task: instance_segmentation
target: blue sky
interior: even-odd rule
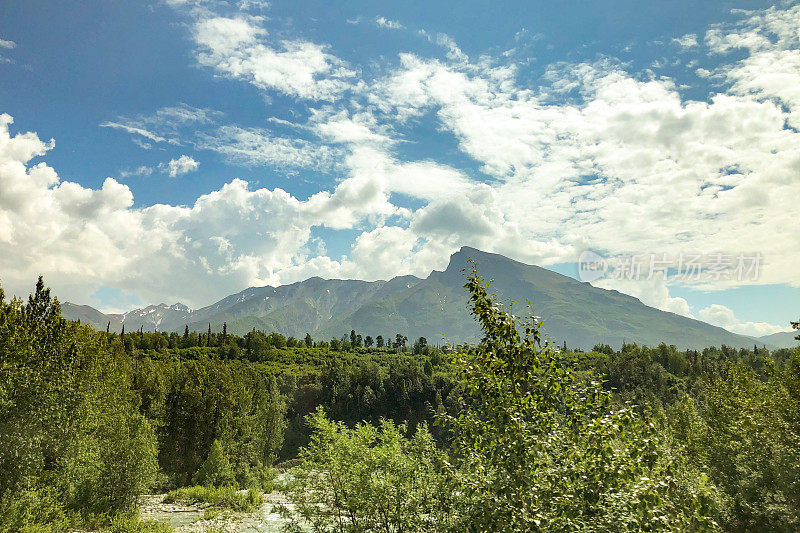
[[[313,275],[374,279],[444,268],[451,253],[466,244],[576,276],[579,254],[591,249],[615,264],[631,256],[701,254],[706,262],[717,253],[763,257],[756,279],[677,278],[623,279],[612,272],[594,284],[627,292],[656,307],[706,320],[744,334],[765,334],[784,329],[798,316],[800,242],[794,204],[800,196],[800,44],[800,9],[794,2],[404,2],[400,3],[219,1],[83,2],[76,4],[11,0],[0,4],[0,113],[7,114],[0,136],[0,271],[4,286],[21,295],[40,272],[62,297],[113,311],[156,301],[183,301],[199,307],[249,285],[287,283]]]

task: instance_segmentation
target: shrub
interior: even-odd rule
[[[421,425],[411,438],[404,438],[405,428],[383,419],[378,427],[362,423],[354,429],[328,419],[321,408],[307,418],[314,432],[309,446],[301,451],[300,464],[291,470],[285,487],[289,499],[297,508],[292,511],[285,507],[280,510],[292,521],[292,527],[301,532],[310,524],[315,531],[432,531],[445,529],[449,522],[449,504],[452,494],[452,486],[444,468],[444,455],[436,449],[433,439],[425,426]]]
[[[43,488],[39,489],[24,490],[16,493],[6,492],[0,500],[0,532],[7,533],[22,531],[59,531],[67,528],[71,521],[62,503],[57,501],[55,493],[52,489]]]

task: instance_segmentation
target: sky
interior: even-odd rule
[[[795,2],[575,1],[341,2],[232,0],[156,0],[139,2],[6,0],[0,4],[0,281],[7,294],[27,295],[40,273],[60,298],[114,312],[159,302],[204,306],[249,286],[288,283],[311,277],[381,279],[408,273],[422,277],[446,267],[450,255],[466,244],[636,296],[649,305],[755,336],[786,330],[800,314],[800,220],[800,4]],[[601,277],[585,279],[587,256]]]

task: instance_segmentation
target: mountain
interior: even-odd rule
[[[215,332],[225,323],[232,334],[243,334],[255,328],[266,331],[279,331],[287,335],[302,337],[308,332],[315,332],[334,317],[351,313],[372,299],[380,299],[409,288],[422,280],[413,276],[400,276],[388,281],[330,280],[314,277],[301,282],[279,286],[252,287],[227,297],[209,306],[193,310],[182,304],[177,303],[170,306],[163,304],[149,306],[122,314],[104,314],[91,307],[67,302],[62,305],[62,312],[66,318],[90,323],[94,328],[104,330],[110,321],[111,331],[120,332],[123,324],[127,331],[135,331],[142,327],[148,331],[175,331],[182,332],[187,325],[193,331],[205,331],[210,323]]]
[[[453,342],[475,339],[479,333],[478,327],[466,310],[468,299],[463,287],[464,281],[463,269],[468,267],[468,259],[473,259],[482,278],[491,281],[491,287],[503,301],[530,302],[534,314],[543,318],[546,336],[552,338],[559,344],[565,341],[569,346],[587,348],[603,342],[618,348],[624,341],[652,345],[664,342],[684,348],[697,348],[725,344],[738,347],[751,347],[755,340],[700,321],[646,306],[637,299],[613,290],[601,289],[540,267],[525,264],[502,256],[466,247],[452,255],[446,271],[435,271],[426,279],[407,290],[386,298],[369,302],[350,315],[339,317],[319,332],[326,336],[351,329],[375,333],[412,332],[409,337],[425,336],[431,344],[443,340]],[[525,311],[518,306],[516,313],[521,315]]]
[[[788,331],[784,332],[780,332],[768,335],[762,336],[758,338],[759,343],[770,345],[780,348],[792,348],[800,346],[800,340],[794,338],[800,335],[800,331]]]
[[[163,303],[149,306],[122,314],[104,314],[88,305],[80,305],[69,302],[65,302],[62,306],[62,314],[72,320],[80,320],[88,323],[97,329],[104,330],[108,326],[112,332],[120,332],[124,324],[127,331],[135,331],[142,327],[148,331],[172,331],[180,324],[185,324],[191,315],[192,310],[183,304],[177,303],[169,306]]]
[[[398,292],[407,290],[422,280],[413,276],[401,276],[388,281],[381,280],[370,282],[358,280],[327,280],[317,277],[310,278],[304,281],[277,287],[254,287],[228,297],[210,306],[201,309],[192,314],[189,329],[202,331],[210,324],[216,328],[226,321],[229,332],[242,334],[255,328],[266,331],[278,331],[288,336],[301,337],[310,332],[315,333],[336,317],[348,316],[371,300],[386,298]]]
[[[121,328],[121,319],[122,315],[114,314],[105,314],[87,305],[81,305],[68,302],[63,302],[61,306],[63,316],[71,320],[79,320],[90,325],[97,330],[105,330],[110,323],[110,331],[118,332]]]
[[[151,306],[120,315],[104,315],[90,307],[65,304],[63,313],[69,318],[84,320],[103,330],[109,321],[116,332],[123,323],[129,332],[144,326],[146,330],[182,331],[187,324],[191,330],[204,331],[209,323],[216,332],[226,323],[230,332],[242,334],[253,329],[276,331],[299,338],[309,332],[316,338],[339,337],[353,329],[363,334],[391,336],[400,333],[412,339],[423,336],[431,343],[475,341],[479,335],[478,327],[467,310],[467,296],[463,287],[468,258],[474,260],[480,273],[504,301],[530,302],[534,314],[543,317],[546,336],[572,347],[588,348],[603,342],[618,348],[624,341],[652,345],[664,342],[683,348],[700,348],[713,345],[744,347],[772,343],[736,334],[703,322],[646,306],[636,298],[611,290],[601,289],[540,267],[521,263],[500,255],[465,247],[451,256],[449,266],[443,271],[434,271],[425,279],[402,275],[388,281],[328,280],[316,277],[288,285],[249,288],[198,310],[191,310],[179,304]],[[516,314],[525,313],[518,305]]]

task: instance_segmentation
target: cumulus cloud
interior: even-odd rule
[[[284,40],[268,45],[266,31],[257,23],[261,20],[256,17],[209,17],[196,20],[193,30],[194,40],[198,48],[197,59],[200,65],[208,67],[225,76],[250,82],[258,88],[274,90],[293,96],[315,100],[333,100],[351,85],[349,80],[354,74],[343,61],[326,51],[326,47],[304,40]]]
[[[595,281],[592,285],[602,288],[616,290],[635,297],[645,304],[658,309],[692,318],[695,318],[691,312],[688,302],[683,298],[670,296],[668,287],[662,277],[653,277],[649,279],[632,280],[605,278]]]
[[[1,38],[0,39],[0,48],[10,49],[14,49],[16,46],[16,42],[9,40],[5,40]]]
[[[40,273],[47,273],[48,281],[63,298],[83,301],[100,286],[120,286],[141,296],[144,301],[179,300],[198,306],[250,285],[295,281],[299,266],[311,261],[329,276],[341,266],[332,260],[310,258],[308,247],[313,226],[351,227],[366,215],[387,208],[381,191],[357,180],[345,180],[331,192],[320,193],[305,202],[280,189],[251,189],[246,181],[235,180],[199,198],[189,207],[160,204],[134,209],[131,189],[109,177],[98,190],[60,179],[55,170],[43,162],[31,164],[31,158],[43,156],[54,147],[54,141],[44,142],[34,133],[10,134],[11,116],[4,114],[0,116],[0,269],[5,287],[22,295]]]
[[[698,314],[701,319],[709,323],[726,329],[735,333],[757,337],[790,330],[791,328],[771,324],[763,322],[744,322],[738,319],[730,308],[719,304],[711,304],[713,305],[700,310]]]
[[[199,168],[199,162],[195,160],[191,157],[186,155],[182,155],[177,159],[173,159],[166,163],[166,169],[170,177],[175,177],[195,171]]]
[[[434,112],[441,127],[457,138],[461,150],[482,164],[482,172],[494,178],[493,194],[485,197],[502,208],[503,217],[493,217],[490,241],[497,248],[524,250],[529,259],[543,264],[574,260],[586,244],[616,253],[738,253],[760,251],[766,259],[758,283],[771,282],[800,284],[800,274],[789,258],[800,251],[800,245],[790,230],[793,216],[789,198],[800,197],[800,184],[796,179],[800,134],[784,125],[795,108],[737,92],[716,94],[707,102],[683,101],[672,79],[639,79],[612,62],[586,63],[550,71],[553,89],[580,95],[576,102],[553,101],[550,91],[535,92],[518,86],[505,67],[451,64],[405,54],[398,69],[378,83],[372,103],[388,115],[407,119]],[[718,289],[732,283],[729,279],[710,284]]]
[[[683,49],[688,49],[697,47],[699,44],[697,34],[691,33],[677,38],[672,39],[672,42],[676,44]]]
[[[49,148],[33,134],[17,134],[11,142],[16,179],[7,179],[0,200],[12,206],[15,193],[35,182],[35,197],[57,197],[70,205],[54,204],[54,217],[82,211],[119,219],[128,233],[118,242],[109,237],[112,258],[97,268],[98,280],[125,279],[129,285],[155,291],[149,280],[163,276],[166,296],[180,291],[200,299],[185,279],[223,294],[257,282],[293,281],[305,275],[387,276],[411,271],[422,275],[445,264],[449,253],[466,244],[541,265],[573,261],[587,246],[610,255],[760,252],[764,260],[758,279],[704,281],[704,288],[721,289],[740,283],[783,283],[800,286],[794,202],[800,197],[799,56],[800,7],[744,13],[739,23],[710,27],[702,41],[723,63],[708,75],[719,81],[718,91],[702,101],[685,100],[675,79],[627,71],[628,66],[611,59],[546,66],[538,85],[520,81],[516,64],[504,57],[469,59],[448,35],[426,36],[445,50],[440,60],[402,53],[395,65],[368,80],[325,47],[302,39],[275,39],[257,16],[217,16],[206,10],[194,11],[191,25],[198,63],[219,75],[300,100],[309,109],[307,121],[271,123],[294,129],[295,136],[282,136],[264,128],[218,125],[220,114],[184,105],[104,123],[150,143],[184,144],[186,125],[205,124],[205,131],[191,137],[198,149],[211,150],[238,164],[310,169],[335,176],[335,185],[300,200],[279,189],[253,189],[237,179],[186,207],[160,205],[147,208],[94,209],[98,201],[128,190],[112,180],[105,193],[62,184],[49,166],[27,164]],[[404,148],[420,123],[453,139],[465,167],[433,157],[414,159]],[[623,284],[604,283],[662,309],[691,316],[687,301],[671,296],[664,281]],[[349,256],[336,260],[326,257],[310,239],[313,226],[357,230]],[[68,259],[38,262],[15,254],[7,265],[78,265],[69,254],[79,232],[64,239],[61,251]],[[22,232],[17,206],[0,212],[0,238],[9,241]],[[393,249],[403,251],[403,263],[368,261]],[[680,47],[699,48],[698,37],[690,33],[675,40]],[[148,232],[158,233],[159,239],[141,239],[141,248],[127,248]],[[83,227],[81,220],[68,218],[60,227]],[[94,219],[85,223],[102,234],[105,227]]]
[[[195,171],[199,168],[200,163],[189,156],[182,155],[165,163],[161,163],[154,167],[144,165],[128,170],[121,170],[118,175],[123,178],[138,176],[150,176],[157,170],[166,173],[171,177],[176,177],[180,175]]]

